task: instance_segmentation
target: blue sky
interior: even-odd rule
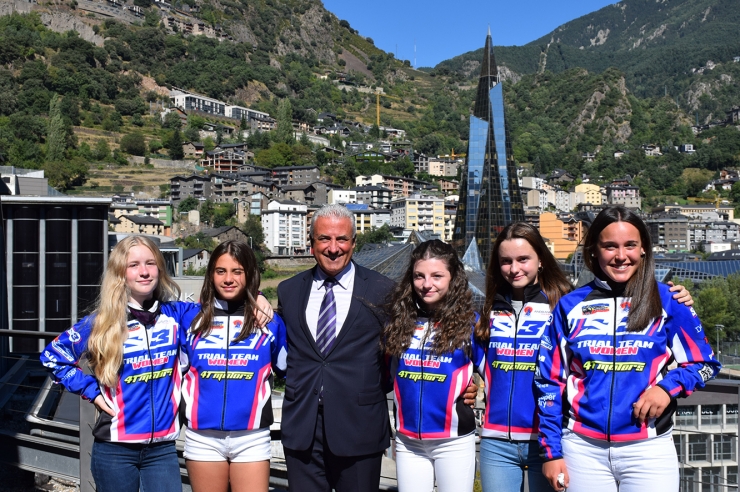
[[[414,63],[414,42],[416,42],[416,67],[433,66],[442,61],[483,46],[489,24],[494,44],[499,46],[522,45],[549,33],[562,24],[617,2],[612,0],[458,0],[454,2],[439,0],[323,0],[325,8],[346,21],[363,36],[372,38],[377,46],[385,51],[395,53],[399,59],[407,59]]]

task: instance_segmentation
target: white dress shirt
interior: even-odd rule
[[[352,298],[355,274],[355,268],[351,261],[348,266],[336,277],[337,283],[333,288],[336,310],[336,334],[338,334],[347,317]],[[323,284],[328,277],[324,271],[318,266],[312,282],[310,294],[306,310],[306,321],[312,335],[316,340],[317,327],[321,304],[326,293],[326,289]]]

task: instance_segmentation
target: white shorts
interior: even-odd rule
[[[241,431],[193,430],[187,427],[184,453],[184,457],[189,460],[200,461],[258,462],[271,459],[271,440],[269,428]]]

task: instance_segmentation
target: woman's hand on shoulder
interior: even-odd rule
[[[258,327],[263,328],[272,320],[273,316],[273,309],[269,301],[262,295],[258,295],[256,299],[256,306],[254,312],[255,320]]]
[[[110,408],[102,395],[98,395],[93,401],[94,406],[102,413],[106,413],[112,417],[115,417],[115,412]]]
[[[564,459],[559,459],[545,462],[542,466],[542,472],[545,477],[553,489],[557,491],[562,491],[569,486],[569,477]],[[563,479],[560,483],[558,480],[559,477]]]
[[[674,293],[673,298],[678,302],[687,306],[688,307],[693,305],[694,301],[689,291],[682,285],[675,285],[672,281],[666,282],[670,287],[670,291]]]

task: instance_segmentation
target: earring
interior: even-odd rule
[[[541,264],[538,269],[538,273],[541,273],[543,270],[543,268]]]
[[[642,257],[640,258],[644,258],[646,255],[645,251],[644,253],[643,251],[640,256]]]

